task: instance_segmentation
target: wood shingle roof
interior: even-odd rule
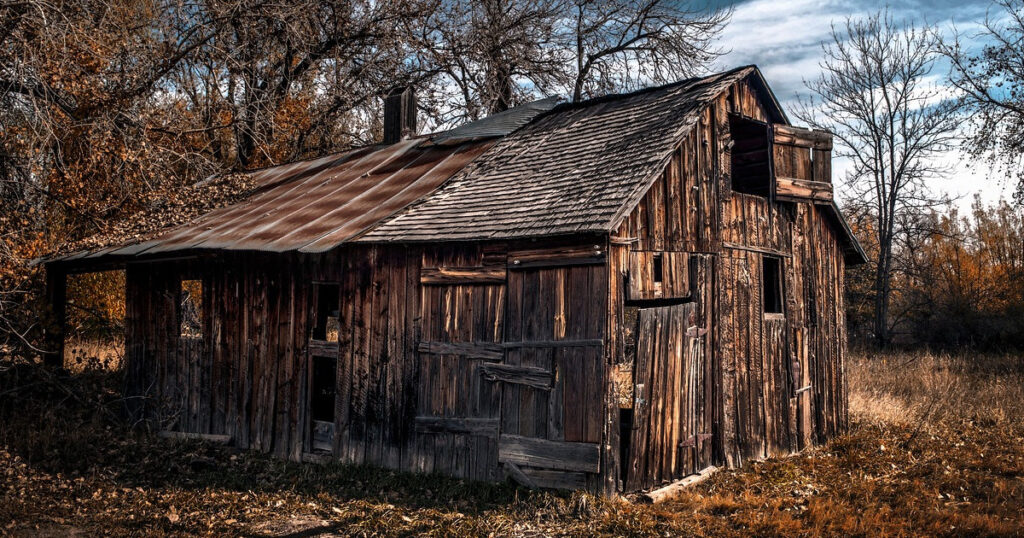
[[[663,168],[675,147],[697,122],[705,106],[734,83],[756,72],[755,67],[744,67],[723,73],[573,105],[561,105],[497,142],[495,146],[452,177],[442,188],[372,228],[356,241],[386,242],[483,240],[610,231],[639,198]]]

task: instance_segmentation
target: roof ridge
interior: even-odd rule
[[[595,105],[633,97],[677,87],[701,84],[709,84],[728,76],[747,69],[757,69],[756,64],[748,64],[724,71],[700,76],[696,76],[654,86],[643,87],[629,92],[608,94],[587,99],[577,102],[567,102],[559,104],[550,110],[537,116],[535,120],[550,114],[558,113],[568,110],[584,108]]]

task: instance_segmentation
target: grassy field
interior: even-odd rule
[[[198,443],[172,442],[126,432],[103,410],[117,404],[110,375],[90,368],[61,381],[26,367],[0,365],[0,534],[65,536],[69,534],[224,535],[472,535],[476,536],[615,535],[1017,535],[1024,534],[1024,356],[903,355],[857,356],[849,363],[852,432],[826,445],[792,457],[751,464],[719,474],[674,500],[653,506],[620,500],[605,501],[583,494],[558,494],[338,465],[300,465]]]

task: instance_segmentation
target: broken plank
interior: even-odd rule
[[[503,465],[506,474],[519,484],[530,489],[539,489],[538,485],[529,477],[525,474],[522,471],[518,466],[510,462],[504,462]]]
[[[499,440],[499,462],[503,463],[507,462],[525,466],[559,470],[589,472],[594,473],[598,472],[600,460],[599,445],[595,443],[561,442],[512,435],[500,435]]]
[[[490,381],[497,381],[522,385],[544,390],[550,390],[552,385],[552,375],[549,369],[538,367],[491,363],[480,364],[479,369],[484,378]]]

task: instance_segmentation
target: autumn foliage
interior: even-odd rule
[[[909,227],[916,231],[898,246],[898,262],[893,275],[893,306],[889,322],[896,344],[953,348],[1018,349],[1024,347],[1024,252],[1024,211],[1019,207],[1003,201],[988,205],[976,198],[967,214],[953,205],[916,217]],[[870,326],[872,287],[871,276],[863,266],[847,270],[847,312],[851,337],[856,344],[871,342]],[[854,214],[849,218],[870,256],[874,248],[870,217]]]

